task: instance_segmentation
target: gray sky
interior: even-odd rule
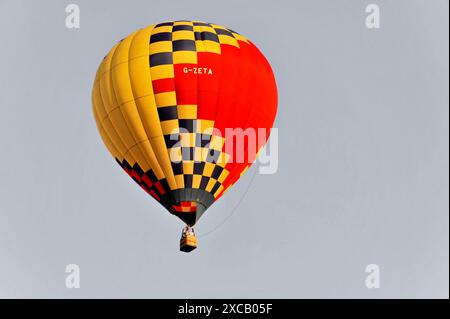
[[[424,1],[371,1],[381,7],[381,29],[370,30],[365,27],[365,8],[369,1],[235,1],[73,1],[81,8],[81,29],[70,30],[65,27],[65,1],[0,0],[0,89],[0,143],[2,151],[0,162],[0,297],[51,297],[70,298],[93,297],[180,298],[258,297],[275,298],[336,298],[449,297],[448,132],[449,127],[448,60],[448,2],[444,0]],[[279,169],[275,175],[256,175],[253,167],[236,186],[211,207],[196,227],[200,247],[190,255],[177,251],[182,222],[168,213],[124,174],[102,145],[91,112],[90,91],[98,64],[114,43],[138,28],[157,22],[180,19],[197,19],[224,25],[248,37],[261,49],[273,67],[279,90],[279,108],[275,126],[279,128]],[[72,263],[81,266],[81,289],[65,288],[65,265]],[[365,288],[365,266],[374,263],[381,268],[381,288]]]

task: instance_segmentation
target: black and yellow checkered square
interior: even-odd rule
[[[221,137],[212,135],[208,130],[201,131],[201,120],[193,120],[188,122],[189,125],[187,129],[182,123],[180,126],[180,133],[164,137],[170,141],[172,157],[172,168],[178,185],[182,184],[184,188],[199,188],[214,193],[218,190],[229,173],[224,167],[230,157],[221,151],[225,140]]]

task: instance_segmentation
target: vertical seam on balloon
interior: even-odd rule
[[[127,152],[124,154],[128,154],[128,150],[136,143],[136,140],[134,135],[128,124],[127,120],[126,120],[121,108],[117,108],[119,109],[118,111],[121,117],[122,121],[121,121],[125,126],[124,130],[126,130],[122,133],[128,133],[129,137],[131,137],[132,141],[134,141],[132,145],[126,146]],[[134,160],[134,161],[133,165],[137,163],[140,167],[144,163],[139,163],[139,159],[141,158],[142,159],[146,162],[145,158],[140,149],[136,149],[138,150],[134,150],[134,152],[130,152]],[[112,77],[112,73],[111,71],[109,78],[110,83],[109,84],[111,87],[112,94],[114,94],[114,98],[116,95],[115,90],[113,84]]]
[[[133,87],[131,81],[130,66],[129,62],[130,52],[134,42],[136,36],[139,31],[134,34],[132,39],[130,39],[130,45],[128,49],[127,66],[127,74],[130,87],[133,98],[133,102],[136,108],[137,113],[141,122],[141,125],[145,135],[146,139],[138,141],[136,138],[138,146],[139,144],[142,152],[143,152],[149,166],[151,170],[152,170],[155,174],[157,170],[162,175],[162,179],[165,178],[164,172],[158,162],[156,156],[155,152],[153,148],[147,132],[142,122],[143,117],[142,117],[136,102],[137,100],[134,94]],[[147,152],[142,143],[148,141],[149,152]],[[152,162],[152,152],[154,159]],[[148,48],[148,44],[146,47]],[[147,54],[148,57],[148,51]]]
[[[177,116],[178,128],[178,142],[180,142],[181,158],[181,174],[183,177],[183,183],[185,189],[184,176],[184,170],[183,165],[184,161],[182,156],[181,139],[180,121],[178,111],[178,104],[176,80],[175,67],[174,55],[173,44],[173,37],[174,33],[173,30],[175,21],[172,25],[171,35],[172,51],[172,66],[174,71],[174,75],[173,79],[174,83],[174,88],[175,100]],[[172,160],[170,159],[171,161],[171,165],[173,176],[174,174],[175,181],[177,185],[177,189],[182,188],[180,183],[180,185],[179,185],[175,177],[175,172],[173,171]],[[166,148],[170,157],[170,152],[166,142]]]
[[[109,65],[104,64],[108,69],[110,73],[109,77],[108,75],[107,77],[107,72],[104,73],[101,78],[100,83],[101,84],[101,81],[107,81],[107,85],[108,85],[112,88],[110,76],[111,76],[111,70],[112,57],[114,53],[117,48],[115,45],[114,49],[109,52],[107,56],[111,57],[107,60],[109,61]],[[110,115],[108,118],[110,120],[112,128],[114,129],[114,131],[121,142],[125,147],[126,150],[128,147],[125,141],[119,133],[120,132],[113,122]],[[137,159],[132,152],[129,155],[132,160],[131,162],[137,162]],[[106,104],[104,99],[106,98],[105,97],[101,92],[101,85],[100,86],[100,94],[103,102],[103,106],[107,105]],[[106,92],[110,101],[111,100],[112,103],[112,95],[111,97],[112,92]],[[105,110],[106,112],[106,108],[105,106]],[[108,113],[111,114],[113,113]]]
[[[156,149],[152,143],[152,139],[150,132],[147,130],[145,124],[144,126],[143,124],[145,133],[149,142],[149,146],[152,150],[155,156],[156,161],[156,165],[160,168],[160,172],[162,173],[162,179],[159,180],[166,179],[167,181],[167,175],[163,167],[158,163],[161,159]],[[151,74],[150,70],[150,66],[148,63],[148,68],[149,84],[151,87],[152,83]],[[154,93],[146,95],[144,95],[153,98],[154,104],[155,106],[156,104]],[[132,85],[132,95],[133,93],[135,103],[138,102],[136,101],[142,97],[139,97],[136,98]],[[139,109],[137,107],[138,113],[141,119],[145,119],[145,118],[141,113]],[[146,48],[149,48],[149,38],[146,38]],[[139,56],[141,57],[146,56],[148,60],[149,54],[149,50],[147,50],[147,54],[145,55]],[[130,73],[129,62],[135,58],[128,60],[128,70]],[[150,38],[154,28],[154,27],[150,30],[149,35]],[[130,48],[131,50],[131,46],[130,44]]]
[[[107,132],[99,120],[98,112],[96,108],[95,101],[93,104],[92,111],[93,109],[94,118],[96,122],[96,124],[100,132],[100,135],[103,140],[106,140],[105,143],[107,147],[111,154],[115,157],[119,156],[123,156],[119,150],[118,152],[118,150],[112,141]],[[109,149],[111,147],[115,148],[113,150]],[[103,130],[103,135],[102,133]]]
[[[199,26],[200,30],[200,36],[201,44],[203,49],[202,53],[207,54],[206,46],[205,45],[203,41],[204,41],[202,37],[202,32],[204,31],[204,27],[201,25]],[[197,73],[197,94],[200,95],[200,94],[199,75]],[[204,176],[204,173],[206,165],[207,164],[203,165],[203,168],[201,172],[201,176]],[[201,162],[207,163],[206,162],[206,158],[203,158],[203,150],[201,156],[202,154]],[[211,135],[210,141],[211,143],[212,136],[212,132]],[[198,112],[200,108],[201,107],[198,107]],[[215,119],[213,118],[212,120],[214,121]],[[208,150],[209,152],[209,148],[208,146]],[[214,129],[214,126],[213,127]]]
[[[251,105],[252,107],[249,112],[247,117],[246,118],[244,123],[244,127],[247,127],[252,117],[252,116],[256,110],[256,106],[255,103],[250,104],[248,103],[249,95],[248,93],[250,88],[248,86],[247,91],[245,97],[246,97],[245,104],[246,105]],[[234,183],[240,178],[242,172],[249,168],[254,163],[245,163],[245,162],[241,164],[246,164],[246,168],[243,169],[245,170],[237,170],[228,176],[226,179]],[[244,144],[244,156],[249,153],[248,152],[248,142]],[[254,72],[249,74],[250,82],[252,82],[251,79],[255,77],[255,73]],[[251,49],[255,48],[253,44],[249,44]],[[255,69],[259,69],[259,64],[254,68]],[[259,63],[260,61],[257,59],[254,60]],[[225,189],[224,189],[223,193],[227,190]],[[248,154],[247,156],[247,162],[248,160]],[[258,129],[257,127],[254,129]]]
[[[196,74],[196,98],[197,96],[196,105],[197,105],[196,112],[196,124],[198,127],[200,120],[199,116],[200,110],[200,102],[199,104],[200,95],[199,74]],[[194,34],[195,44],[197,59],[197,67],[199,67],[199,51],[197,47],[197,40],[195,36],[195,30],[193,25],[193,30]],[[202,47],[200,52],[204,52],[205,50],[201,35],[203,31],[203,27],[199,25],[200,33],[200,40],[199,42]],[[194,139],[194,161],[195,159],[195,154],[197,150],[195,146],[197,138],[195,134]],[[203,161],[202,155],[202,148],[199,149],[200,153],[200,163],[204,162]],[[202,139],[202,132],[200,132],[200,140]],[[202,169],[201,176],[203,176],[203,171]],[[194,162],[194,170],[195,168],[195,160]],[[200,141],[200,145],[202,145],[201,141]],[[199,187],[197,188],[200,188],[200,184]]]
[[[114,83],[116,82],[113,79],[114,76],[113,71],[114,66],[112,64],[114,58],[119,51],[118,48],[122,49],[123,44],[123,40],[117,47],[111,58],[111,71],[109,75],[110,83],[112,89],[112,93],[114,96],[117,103],[118,105],[119,103],[117,89]],[[128,132],[132,138],[135,144],[139,141],[138,140],[136,136],[136,132],[130,126],[129,120],[127,116],[122,109],[122,107],[119,107],[120,113],[123,119]],[[136,151],[136,152],[140,152],[141,157],[151,170],[151,166],[140,146],[139,146]],[[137,158],[136,162],[141,168],[143,163],[139,163]],[[132,38],[136,34],[134,33],[133,35],[127,36]],[[127,57],[127,61],[129,59],[128,58],[129,54]],[[127,52],[128,54],[129,50],[129,48]],[[129,81],[129,76],[128,79]],[[130,85],[131,87],[131,82]]]
[[[216,120],[217,116],[218,104],[220,93],[221,86],[220,84],[222,72],[222,51],[220,45],[220,40],[219,42],[220,54],[218,54],[219,56],[220,61],[217,66],[221,69],[220,70],[219,74],[221,75],[217,77],[217,91],[215,99],[214,118],[213,116],[212,122],[213,120],[213,125],[211,135],[210,142],[208,145],[207,151],[206,158],[202,158],[202,162],[207,162],[206,159],[210,153],[212,149],[210,144],[213,139],[215,126],[216,126]],[[210,27],[216,35],[218,37],[217,33],[214,27],[210,24],[209,25]],[[206,166],[206,164],[205,164],[202,171],[202,175],[203,177],[205,172]],[[200,27],[201,32],[203,32],[203,26]],[[217,54],[215,53],[211,52],[211,54]],[[223,132],[220,133],[223,134]],[[206,191],[206,186],[205,189]]]
[[[178,187],[173,170],[171,163],[170,154],[166,154],[168,155],[169,163],[169,170],[171,171],[164,172],[163,166],[162,168],[167,180],[168,181],[170,177],[173,177],[173,178],[176,188],[178,188]],[[154,104],[156,108],[156,111],[158,111],[158,106],[156,102],[156,99],[153,86],[151,70],[150,71],[151,66],[149,61],[149,70],[148,70],[150,78],[150,86],[152,87]],[[163,155],[158,153],[160,152],[155,152],[156,157],[157,156],[158,160],[164,161],[165,159],[161,157]],[[149,45],[151,36],[152,35],[155,28],[153,28],[151,32],[148,41]],[[160,127],[162,133],[162,128],[161,121],[159,121],[158,124]],[[164,139],[164,144],[167,152],[167,145]],[[169,184],[169,189],[165,191],[169,192],[171,189]],[[172,49],[172,57],[173,55],[173,47]],[[166,173],[171,173],[171,176],[168,174]],[[158,120],[159,118],[159,114],[157,114],[158,116]],[[173,29],[173,24],[172,26],[172,31]],[[150,50],[149,52],[149,57],[150,55]],[[164,133],[163,135],[163,140],[164,138]]]
[[[162,174],[162,179],[167,178],[163,169],[159,164],[157,155],[151,141],[150,135],[143,122],[145,118],[142,114],[140,109],[138,106],[138,100],[144,97],[152,97],[152,95],[154,99],[154,94],[147,94],[142,96],[136,97],[131,75],[130,62],[136,59],[144,57],[148,58],[149,54],[148,49],[148,45],[146,45],[147,50],[146,54],[139,55],[134,57],[130,59],[130,53],[134,43],[137,39],[136,35],[140,33],[144,33],[149,31],[150,35],[153,29],[154,25],[150,30],[147,28],[139,30],[135,35],[131,41],[129,46],[128,53],[127,65],[129,79],[134,102],[136,107],[137,112],[141,120],[142,125],[146,136],[146,140],[149,141],[148,146],[153,154],[155,158],[155,166],[151,165],[151,153],[149,160],[149,165],[154,174],[158,167],[160,173]],[[149,80],[151,84],[151,75],[149,70],[148,75],[150,76]],[[135,146],[133,145],[130,149]]]
[[[173,22],[171,28],[171,41],[172,49],[171,53],[172,57],[172,61],[171,65],[173,69],[173,79],[175,90],[174,88],[175,102],[177,115],[178,129],[178,133],[180,133],[180,125],[178,116],[178,112],[177,108],[178,104],[177,97],[177,93],[175,85],[175,67],[174,60],[173,39],[173,30],[175,22]],[[170,165],[169,166],[171,171],[174,178],[177,189],[181,188],[181,185],[178,185],[178,183],[175,177],[175,174],[173,170],[172,161],[169,148],[168,149],[167,144],[165,139],[164,137],[164,141],[168,156],[169,156]],[[159,111],[158,113],[158,118],[159,116]],[[183,163],[183,160],[180,162]],[[158,109],[158,104],[157,107]]]
[[[115,140],[111,135],[112,132],[110,132],[101,124],[100,123],[100,128],[105,132],[106,136],[110,141],[117,151],[117,154],[124,158],[124,153],[121,151],[120,150],[121,148],[117,146],[118,142],[117,144],[118,141],[115,141]],[[98,114],[98,110],[96,108],[94,112]],[[117,135],[118,135],[117,132],[113,132]],[[126,147],[123,147],[123,149],[126,149]],[[121,141],[120,142],[123,144]],[[113,129],[114,131],[114,128]]]
[[[117,149],[122,149],[118,147],[117,146],[117,142],[120,142],[124,147],[124,149],[126,149],[126,145],[118,133],[116,128],[115,128],[114,124],[110,119],[108,115],[108,119],[110,120],[112,130],[114,131],[114,133],[118,140],[116,142],[115,139],[110,136],[112,132],[111,133],[107,130],[105,128],[105,132],[107,132],[110,137],[112,142],[113,142]],[[103,75],[99,78],[98,87],[98,94],[100,98],[101,104],[102,109],[103,107],[104,113],[107,113],[105,105],[105,98],[102,93],[101,87],[101,83]],[[106,67],[105,60],[103,60],[102,63],[103,66]],[[134,161],[135,160],[131,153],[130,155],[130,159],[131,157]],[[111,50],[108,54],[108,55],[111,54]],[[122,159],[125,160],[125,157]]]
[[[147,160],[150,168],[156,175],[155,171],[159,171],[162,175],[162,179],[166,178],[164,171],[157,160],[157,156],[153,147],[150,140],[149,132],[147,132],[146,127],[143,123],[143,119],[146,119],[143,117],[137,104],[137,100],[142,97],[136,97],[133,87],[131,78],[130,61],[135,60],[129,58],[131,50],[133,46],[137,34],[144,31],[140,30],[135,33],[133,37],[130,41],[130,45],[128,49],[127,68],[127,72],[134,103],[141,122],[142,127],[146,136],[146,140],[138,142],[138,144],[148,140],[148,147],[150,148],[150,152],[154,152],[152,153],[155,158],[153,165],[151,158],[152,158],[151,154],[147,154],[149,158]],[[146,45],[147,51],[147,55],[140,55],[140,57],[147,56],[148,58],[149,54],[148,49],[148,45]],[[150,35],[153,29],[153,27],[150,31]],[[150,84],[151,82],[151,75],[150,77]],[[146,96],[152,95],[151,93]],[[146,153],[148,152],[143,152]]]
[[[248,126],[248,124],[252,118],[254,118],[255,113],[257,113],[257,109],[255,105],[254,103],[246,122],[244,126]],[[262,61],[259,59],[255,59],[255,62],[256,60],[258,64],[257,64],[255,69],[261,69],[262,65]],[[250,163],[248,162],[249,158],[247,158],[247,167],[241,172],[245,172],[251,165],[252,167],[253,162]],[[258,146],[258,140],[255,141],[256,144],[255,151],[257,153],[253,154],[255,155],[255,157],[259,150],[257,146]],[[261,125],[260,118],[259,116],[258,118],[258,127],[254,127],[257,131]],[[244,153],[248,154],[248,142]],[[250,45],[253,50],[257,49],[255,45]],[[255,138],[259,138],[258,133]],[[253,73],[253,77],[255,76]],[[256,161],[256,156],[255,159]]]
[[[221,75],[217,77],[217,90],[215,102],[216,105],[214,109],[214,117],[213,132],[211,133],[214,133],[214,129],[216,128],[217,118],[217,113],[219,109],[219,101],[221,90],[221,84],[223,80],[222,77],[222,70],[223,56],[222,47],[219,39],[219,44],[220,52],[219,56],[220,61],[218,64],[220,71],[219,73]],[[211,151],[213,149],[215,153],[216,151],[212,148],[211,147],[211,142],[213,139],[214,134],[212,134],[211,135],[210,145],[209,143],[208,148],[207,158]],[[217,33],[215,28],[210,24],[210,25],[217,37],[218,39],[219,35]],[[222,136],[223,139],[224,137],[224,132],[219,132]],[[221,155],[220,159],[217,160],[223,160],[224,155]],[[202,176],[206,168],[206,164],[203,169]],[[217,162],[213,164],[217,165]],[[214,194],[212,194],[215,200]],[[222,149],[221,152],[222,154]],[[206,163],[206,158],[205,161]]]
[[[226,185],[227,182],[232,180],[238,173],[236,170],[232,171],[228,168],[230,172],[228,176],[223,181],[222,185]],[[244,60],[242,55],[243,51],[240,47],[239,50],[239,60],[238,58],[239,63],[238,70],[242,70],[241,66]],[[236,160],[236,150],[233,142],[233,156],[232,161],[235,162]],[[248,85],[245,89],[246,91],[245,98],[245,102],[247,101],[248,97],[248,92],[249,88]],[[234,114],[236,107],[236,102],[237,104],[236,98],[234,98],[233,110],[233,114]],[[218,196],[226,192],[227,188],[224,187],[224,188],[221,193],[217,194],[217,196]],[[238,80],[239,80],[243,79],[239,76],[241,75],[239,72]],[[235,81],[235,83],[236,87],[240,81]],[[226,169],[228,165],[227,166],[228,162],[224,167],[224,169]],[[244,144],[244,155],[245,153],[245,142]],[[248,55],[245,60],[246,61],[248,61]],[[236,92],[239,91],[234,89],[233,92]],[[244,103],[244,105],[248,106],[248,103]],[[234,128],[237,125],[233,125]]]
[[[103,126],[98,113],[96,102],[94,98],[94,94],[98,87],[98,86],[94,85],[91,96],[92,96],[92,109],[96,125],[100,132],[103,130],[105,135],[100,134],[101,136],[102,140],[107,139],[111,145],[110,137],[106,135],[106,132]],[[116,147],[114,145],[115,152],[113,153],[108,147],[108,149],[113,156],[116,157],[115,153],[116,154],[121,156],[120,152],[118,152]]]

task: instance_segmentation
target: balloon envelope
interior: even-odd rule
[[[270,65],[255,45],[242,35],[219,25],[195,21],[175,21],[152,25],[133,33],[116,44],[104,58],[97,71],[92,93],[93,111],[99,132],[109,151],[123,169],[149,194],[159,202],[170,212],[179,217],[189,225],[194,225],[206,209],[234,184],[256,158],[258,152],[265,144],[276,115],[277,105],[277,93],[275,80]],[[263,137],[253,141],[247,136],[237,143],[239,137],[226,135],[226,129],[238,129],[245,133],[263,131]]]

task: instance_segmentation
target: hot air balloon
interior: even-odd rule
[[[276,115],[277,105],[277,91],[273,72],[268,62],[255,45],[246,38],[233,30],[211,23],[183,20],[152,25],[134,32],[116,44],[104,58],[97,71],[92,92],[93,111],[98,130],[105,145],[117,162],[136,183],[170,212],[181,219],[186,225],[180,241],[180,251],[191,251],[197,247],[197,241],[192,228],[207,209],[231,187],[255,160],[259,151],[265,144]],[[254,146],[247,139],[239,148],[233,144],[235,137],[227,137],[226,129],[239,129],[245,131],[252,129],[267,132],[266,137],[258,140]],[[233,160],[233,153],[245,152],[244,161]]]

